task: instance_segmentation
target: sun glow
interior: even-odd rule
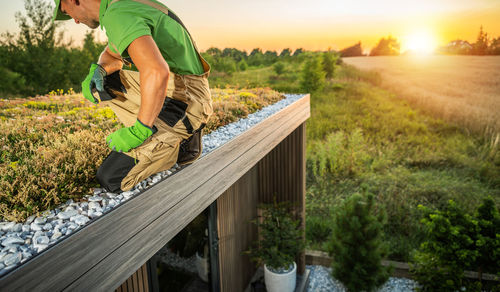
[[[433,34],[425,31],[419,31],[408,35],[406,38],[403,38],[402,49],[403,52],[406,51],[417,54],[429,54],[433,53],[437,46],[437,42]]]

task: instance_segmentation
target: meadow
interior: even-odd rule
[[[375,71],[381,75],[381,86],[394,92],[434,116],[453,122],[473,131],[489,135],[494,143],[500,143],[500,76],[500,56],[453,56],[438,55],[432,56],[363,57],[345,58],[344,62],[363,70]]]
[[[429,111],[425,104],[411,101],[396,88],[384,86],[388,76],[372,70],[362,70],[347,64],[351,58],[344,58],[344,65],[337,67],[333,78],[327,79],[324,89],[311,93],[311,117],[306,123],[307,146],[306,238],[310,249],[327,251],[333,215],[344,199],[355,193],[370,193],[375,195],[377,203],[377,212],[385,212],[387,220],[384,226],[384,240],[389,248],[389,259],[409,262],[413,251],[426,239],[421,222],[422,214],[418,206],[423,205],[433,209],[441,209],[452,199],[466,212],[476,209],[483,199],[491,196],[500,207],[500,148],[498,142],[494,143],[484,129],[492,124],[480,124],[481,131],[477,131],[477,119],[466,124],[450,115]],[[277,74],[272,66],[255,68],[229,75],[222,73],[215,74],[212,84],[222,87],[247,86],[267,86],[288,92],[303,92],[300,86],[302,63],[286,63],[283,74]],[[491,82],[478,91],[487,94],[478,98],[491,101],[496,84]],[[481,72],[494,72],[495,64],[485,61]],[[444,74],[438,83],[449,84],[455,82]],[[483,107],[492,117],[495,113],[492,108]],[[437,81],[430,77],[430,87]],[[465,87],[471,86],[466,81],[462,81]],[[358,58],[368,62],[372,58]],[[455,64],[448,71],[456,69]],[[475,100],[467,100],[471,105]],[[481,79],[471,75],[474,80]],[[398,74],[409,74],[402,71]]]

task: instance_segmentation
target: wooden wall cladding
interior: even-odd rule
[[[250,262],[249,255],[242,255],[258,237],[258,231],[256,226],[250,222],[258,216],[258,203],[272,203],[275,193],[277,201],[289,201],[296,204],[296,217],[304,224],[305,206],[305,124],[302,124],[281,142],[256,165],[218,198],[217,202],[220,274],[221,292],[244,291],[256,270],[255,263]],[[296,259],[299,273],[303,273],[305,269],[305,255],[303,254]]]
[[[148,278],[147,264],[144,264],[121,285],[114,292],[147,292],[152,291],[150,288],[150,284]]]

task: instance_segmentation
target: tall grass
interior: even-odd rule
[[[500,138],[500,73],[500,56],[428,56],[424,57],[412,56],[399,56],[397,57],[343,58],[344,62],[364,70],[380,73],[382,80],[381,85],[385,88],[397,93],[401,97],[436,117],[455,123],[473,132],[485,136],[492,144]]]
[[[466,208],[472,210],[479,204],[482,198],[491,194],[500,205],[500,158],[497,146],[485,143],[481,136],[468,134],[467,130],[427,115],[413,105],[390,92],[376,86],[381,80],[377,73],[367,73],[348,66],[342,68],[328,89],[311,97],[311,118],[307,123],[307,216],[320,218],[326,222],[344,199],[357,192],[370,192],[376,195],[377,207],[386,211],[389,220],[384,227],[385,239],[391,248],[390,259],[407,260],[412,249],[416,248],[423,239],[419,221],[418,204],[423,204],[432,208],[444,206],[449,199],[453,199]],[[323,248],[322,243],[314,238],[309,238],[312,247]],[[311,230],[309,234],[317,233]]]

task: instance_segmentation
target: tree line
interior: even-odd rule
[[[227,48],[221,49],[212,47],[201,54],[211,65],[213,70],[220,72],[225,72],[230,74],[239,71],[244,71],[249,67],[259,67],[272,65],[279,61],[290,62],[295,62],[299,63],[303,61],[305,57],[304,53],[305,49],[299,48],[292,52],[291,48],[284,48],[278,55],[277,51],[271,50],[264,51],[259,48],[254,48],[249,54],[245,51],[234,48]]]
[[[96,60],[105,45],[95,42],[92,32],[87,32],[82,47],[72,47],[72,41],[64,42],[64,33],[58,31],[59,23],[52,22],[52,6],[44,1],[36,0],[25,0],[25,7],[26,15],[16,13],[16,21],[19,26],[20,32],[16,35],[7,32],[2,35],[0,41],[0,90],[3,98],[10,96],[32,96],[38,94],[44,94],[57,89],[69,90],[71,88],[77,91],[81,90],[80,86],[82,77],[86,74],[91,63]]]
[[[476,42],[472,43],[460,39],[454,40],[443,46],[436,49],[436,53],[454,55],[500,55],[500,36],[495,38],[489,36],[488,33],[484,32],[483,28],[481,25]],[[400,49],[401,46],[399,41],[394,37],[389,35],[388,37],[382,37],[370,51],[368,55],[371,56],[396,56],[401,54]],[[365,56],[362,47],[361,42],[356,43],[339,51],[339,52],[342,57],[346,57]]]

